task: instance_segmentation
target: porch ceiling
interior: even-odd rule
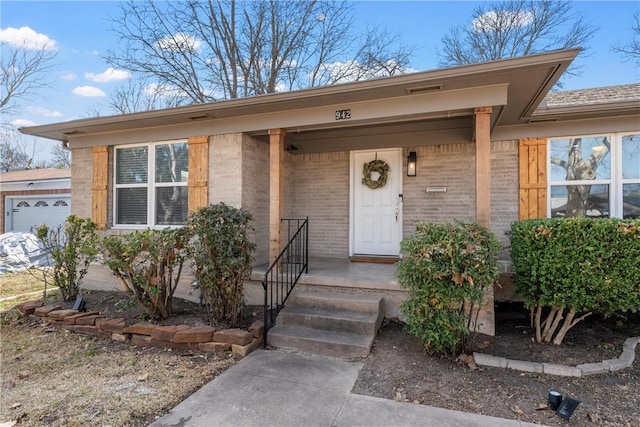
[[[327,141],[344,137],[367,138],[373,132],[402,133],[454,131],[471,133],[473,107],[493,106],[492,127],[525,123],[548,92],[580,51],[573,49],[503,60],[338,85],[174,108],[21,128],[22,133],[73,143],[84,138],[108,135],[115,138],[128,132],[148,132],[157,129],[181,131],[184,136],[233,132],[249,132],[258,136],[265,135],[269,128],[286,128],[290,145],[310,146],[310,140]],[[380,106],[375,114],[364,115],[350,120],[337,121],[332,117],[334,108],[350,108],[351,104],[371,107]],[[506,87],[506,99],[493,97],[486,105],[477,105],[482,99],[482,89]],[[477,91],[466,106],[460,93]],[[408,108],[399,115],[397,105],[416,105],[415,112]],[[448,105],[448,94],[457,94],[457,102]],[[300,115],[314,113],[313,121]],[[430,108],[418,108],[423,100]],[[384,109],[384,103],[389,103],[394,108]],[[442,104],[441,111],[433,107]],[[297,116],[301,126],[295,126]]]

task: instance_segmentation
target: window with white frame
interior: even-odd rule
[[[137,225],[153,227],[158,226],[179,226],[184,224],[187,218],[188,144],[184,141],[170,141],[137,145],[115,147],[115,168],[114,221],[115,225]]]
[[[549,216],[554,217],[599,217],[640,218],[640,132],[633,133],[619,133],[549,139]]]

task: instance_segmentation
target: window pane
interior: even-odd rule
[[[591,180],[598,179],[610,179],[611,175],[610,154],[610,142],[611,140],[609,136],[600,136],[596,137],[582,137],[567,139],[555,139],[550,141],[550,149],[551,181],[557,181]]]
[[[187,182],[188,174],[188,145],[185,143],[178,143],[174,144],[156,145],[155,165],[156,171],[156,177],[155,179],[157,183],[176,182]]]
[[[187,217],[187,198],[188,190],[184,185],[179,187],[162,187],[156,188],[156,225],[183,225]]]
[[[623,185],[623,218],[640,218],[640,182],[635,184],[627,184]]]
[[[116,191],[117,202],[116,211],[116,224],[147,224],[147,188],[118,188]]]
[[[148,146],[138,147],[120,148],[116,150],[116,184],[136,184],[147,183],[148,177]]]
[[[590,217],[594,218],[601,217],[609,218],[609,185],[577,185],[573,186],[551,186],[551,217]]]
[[[639,133],[634,135],[627,135],[622,137],[622,175],[624,179],[640,179],[640,137]]]

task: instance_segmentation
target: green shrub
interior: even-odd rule
[[[92,261],[96,259],[98,252],[96,241],[97,237],[96,231],[97,225],[88,218],[80,218],[70,214],[62,226],[51,228],[46,225],[35,226],[35,235],[42,243],[45,250],[54,262],[52,270],[54,285],[60,288],[63,300],[68,301],[74,300],[78,295],[81,283]],[[44,274],[45,285],[48,276]]]
[[[400,307],[407,319],[407,331],[418,337],[427,350],[433,353],[448,354],[454,357],[464,350],[467,339],[476,325],[478,310],[486,289],[491,287],[496,283],[498,275],[497,258],[501,245],[490,231],[476,224],[457,222],[441,224],[418,223],[415,235],[403,241],[401,245],[403,256],[398,268],[398,277],[401,288],[408,290],[408,298]]]
[[[570,218],[566,219],[540,219],[520,221],[512,224],[510,235],[515,284],[527,307],[531,310],[537,341],[561,344],[567,331],[593,312],[609,315],[640,310],[640,220]]]
[[[248,234],[252,217],[249,212],[220,203],[199,209],[190,216],[187,226],[191,234],[190,251],[193,262],[193,272],[203,293],[208,310],[210,323],[228,322],[235,326],[239,323],[244,305],[243,282],[250,274],[255,246],[249,239]]]
[[[170,317],[173,313],[172,303],[173,295],[180,279],[183,266],[187,253],[185,246],[186,242],[186,234],[184,229],[168,230],[160,230],[148,229],[143,231],[139,231],[118,235],[106,236],[103,240],[104,263],[110,268],[119,280],[128,294],[134,297],[136,301],[152,319],[158,320]]]

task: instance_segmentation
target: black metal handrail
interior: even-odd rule
[[[285,231],[288,243],[264,274],[262,280],[262,284],[264,291],[264,326],[263,347],[267,347],[267,333],[274,323],[278,313],[284,306],[286,301],[302,274],[308,272],[308,217],[304,219],[281,219],[281,223],[287,222]]]

